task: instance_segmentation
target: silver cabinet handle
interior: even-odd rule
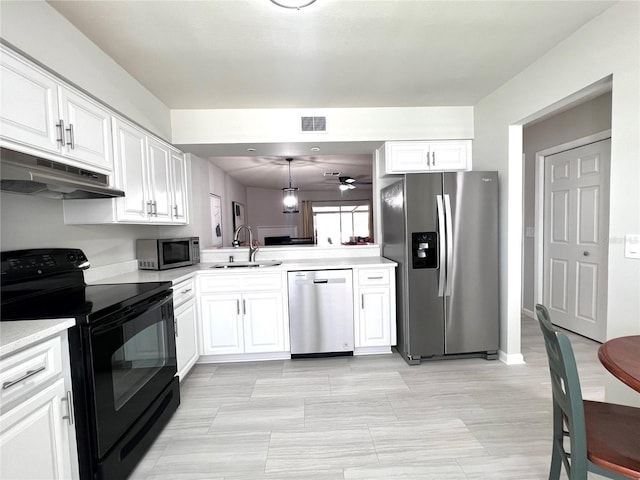
[[[368,280],[379,280],[383,279],[383,276],[376,276],[372,277],[367,277]]]
[[[240,300],[238,299],[236,300],[237,306],[237,314],[240,315]]]
[[[60,129],[60,138],[57,138],[57,142],[61,142],[61,146],[65,146],[65,131],[64,122],[61,118],[58,124],[56,124],[56,127]]]
[[[69,128],[66,129],[67,132],[69,132],[69,143],[66,144],[69,145],[70,145],[71,149],[74,149],[75,147],[74,134],[74,129],[73,124],[69,124]]]
[[[157,202],[155,201],[152,202],[153,211],[153,215],[157,216]]]
[[[427,166],[431,165],[430,164],[430,152],[427,152]]]
[[[436,151],[432,152],[432,166],[435,166],[436,164],[436,152],[434,152]]]
[[[67,403],[67,415],[66,415],[61,418],[68,420],[69,424],[69,425],[73,425],[74,421],[73,404],[71,391],[67,391],[66,394],[66,398],[63,398],[62,401]]]
[[[584,251],[583,254],[584,256],[588,256],[591,254],[587,251]]]
[[[146,203],[147,207],[147,215],[151,215],[152,211],[151,213],[151,201],[147,201]]]
[[[246,300],[244,299],[242,300],[243,304],[243,315],[246,315]]]
[[[12,381],[4,382],[2,386],[3,390],[7,389],[33,376],[45,370],[46,368],[44,365],[34,370],[27,371],[24,375],[17,379]]]
[[[174,205],[173,207],[174,211],[174,216],[177,218],[179,215],[178,209],[178,205]]]
[[[181,290],[181,294],[186,294],[191,291],[192,291],[192,288],[187,288],[189,289],[186,289],[182,291]]]
[[[365,307],[364,304],[364,294],[361,294],[361,308],[363,311]]]

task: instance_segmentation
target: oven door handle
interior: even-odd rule
[[[172,291],[170,290],[167,292],[162,292],[162,294],[154,296],[144,301],[135,304],[129,308],[122,311],[113,312],[113,318],[109,320],[92,325],[90,324],[93,334],[98,335],[102,333],[125,324],[133,318],[140,316],[143,313],[160,308],[164,305],[172,301]]]

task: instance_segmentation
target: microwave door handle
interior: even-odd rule
[[[452,215],[450,197],[447,193],[444,197],[445,213],[446,226],[447,242],[446,240],[447,248],[446,256],[447,260],[446,270],[447,268],[447,278],[445,296],[451,296],[452,285],[451,278],[453,274],[453,251],[454,245],[453,238]]]
[[[439,265],[438,296],[443,297],[445,293],[446,279],[446,256],[445,258],[446,250],[446,232],[443,201],[442,195],[437,195],[436,198],[438,224],[439,258]]]

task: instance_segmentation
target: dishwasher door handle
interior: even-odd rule
[[[313,280],[313,283],[316,284],[324,284],[328,283],[328,279],[319,279],[317,280]]]

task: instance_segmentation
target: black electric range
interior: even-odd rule
[[[74,318],[77,322],[68,332],[76,436],[81,480],[95,480],[126,479],[180,404],[179,383],[176,372],[175,332],[171,282],[161,282],[85,285],[83,270],[89,267],[89,262],[81,249],[37,249],[2,252],[0,275],[1,286],[0,317],[2,321],[66,318]]]

